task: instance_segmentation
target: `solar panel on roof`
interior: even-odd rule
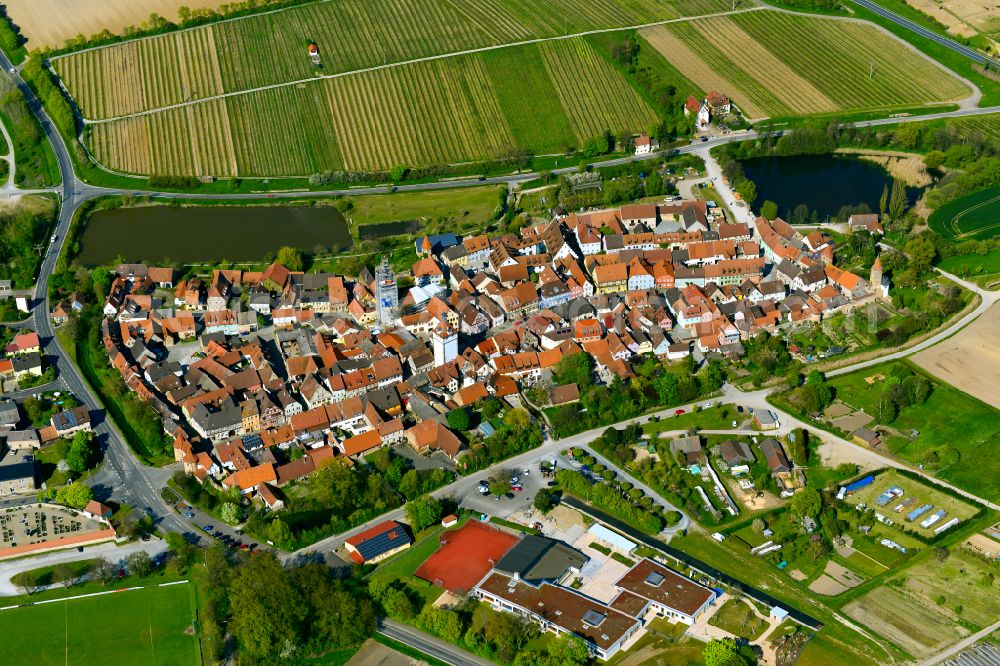
[[[377,535],[363,541],[356,546],[357,550],[365,560],[371,559],[396,548],[409,543],[409,538],[405,531],[398,527],[394,527],[381,534]]]

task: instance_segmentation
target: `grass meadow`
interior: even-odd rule
[[[4,646],[0,654],[0,664],[69,665],[86,665],[99,663],[185,666],[201,663],[198,644],[193,628],[195,617],[194,587],[187,583],[164,587],[150,587],[138,590],[80,599],[73,599],[0,611],[0,622],[4,635]]]
[[[890,436],[887,441],[892,453],[915,464],[924,463],[931,451],[936,452],[943,465],[933,471],[938,478],[963,488],[981,497],[994,501],[1000,498],[1000,459],[995,455],[994,444],[1000,434],[1000,418],[996,409],[942,382],[932,380],[933,388],[925,403],[903,408],[890,426],[901,433],[918,432],[917,437]],[[884,364],[831,379],[838,398],[852,406],[872,414],[876,412],[876,402],[880,394],[865,382],[865,377],[887,373],[889,366]]]

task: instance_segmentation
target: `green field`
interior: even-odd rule
[[[975,254],[959,255],[947,257],[938,262],[937,266],[943,270],[962,278],[966,278],[974,280],[982,286],[987,287],[993,287],[1000,276],[1000,250],[992,250],[985,255]]]
[[[344,215],[353,227],[408,220],[433,220],[445,215],[481,224],[491,219],[499,203],[499,190],[495,185],[482,187],[450,189],[418,192],[399,192],[391,194],[364,195],[347,197],[342,200],[348,205],[344,210]]]
[[[971,91],[960,81],[907,46],[887,36],[870,24],[766,11],[758,11],[729,16],[708,18],[644,29],[640,33],[690,80],[706,89],[725,90],[748,116],[753,117],[899,108],[966,97]]]
[[[1000,415],[996,409],[944,383],[932,380],[933,388],[925,403],[903,408],[890,426],[904,434],[916,429],[920,433],[915,438],[893,435],[886,440],[892,453],[915,464],[926,463],[932,451],[941,462],[939,467],[933,470],[937,477],[991,501],[1000,499],[1000,461],[993,446],[1000,435]],[[836,377],[830,380],[839,399],[872,415],[876,412],[876,404],[881,392],[873,389],[864,381],[866,377],[887,373],[891,365],[887,364]]]
[[[301,176],[333,169],[364,170],[485,160],[523,149],[534,153],[561,152],[609,129],[614,132],[647,130],[659,116],[619,72],[602,58],[586,40],[579,38],[415,63],[233,96],[88,126],[87,141],[97,160],[115,171],[138,174],[162,173],[225,176]],[[504,71],[512,61],[519,61],[517,89]]]
[[[602,29],[630,27],[684,16],[709,14],[730,9],[726,0],[460,0],[396,0],[374,3],[357,0],[335,0],[314,3],[53,58],[54,66],[87,118],[107,118],[158,108],[196,98],[384,66],[446,54]],[[311,40],[319,46],[323,68],[314,67],[305,49]]]
[[[90,665],[98,663],[117,664],[192,665],[200,663],[198,643],[193,630],[195,615],[194,587],[188,583],[164,587],[150,587],[138,590],[87,598],[55,602],[0,611],[0,625],[4,638],[3,648],[0,652],[0,665]]]
[[[709,624],[719,627],[732,634],[748,640],[752,642],[758,639],[768,626],[768,621],[755,614],[748,602],[729,599],[715,613],[709,620]]]
[[[1000,188],[989,188],[960,198],[945,205],[934,211],[929,218],[928,223],[932,230],[946,238],[958,241],[965,240],[988,239],[1000,234]]]

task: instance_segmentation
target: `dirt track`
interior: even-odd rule
[[[228,0],[5,0],[7,13],[28,40],[27,48],[56,47],[62,46],[66,40],[81,34],[89,37],[106,29],[119,34],[125,27],[138,25],[146,21],[153,12],[169,20],[176,21],[179,6],[187,6],[193,9],[206,7],[217,8]]]
[[[965,392],[1000,409],[1000,393],[995,388],[1000,385],[1000,349],[996,344],[997,333],[1000,328],[1000,304],[995,304],[977,320],[954,336],[912,357],[913,362],[937,377]]]

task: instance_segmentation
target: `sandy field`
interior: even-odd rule
[[[997,389],[1000,384],[1000,349],[996,344],[997,333],[1000,329],[1000,304],[995,304],[969,326],[950,338],[913,356],[912,361],[935,376],[963,391],[995,407],[1000,408],[1000,393]]]
[[[956,35],[968,37],[975,35],[979,32],[990,33],[1000,30],[1000,2],[996,0],[951,0],[944,2],[937,0],[906,0],[908,4],[931,16],[946,26],[949,32]]]
[[[146,21],[153,12],[171,21],[177,20],[178,7],[185,6],[194,9],[219,7],[229,0],[5,0],[6,12],[28,40],[27,48],[58,47],[64,45],[65,41],[80,34],[90,36],[107,29],[114,33],[120,33],[125,27],[138,25]]]
[[[373,640],[368,638],[357,653],[347,662],[348,666],[413,666],[427,663],[412,658],[397,652]]]

